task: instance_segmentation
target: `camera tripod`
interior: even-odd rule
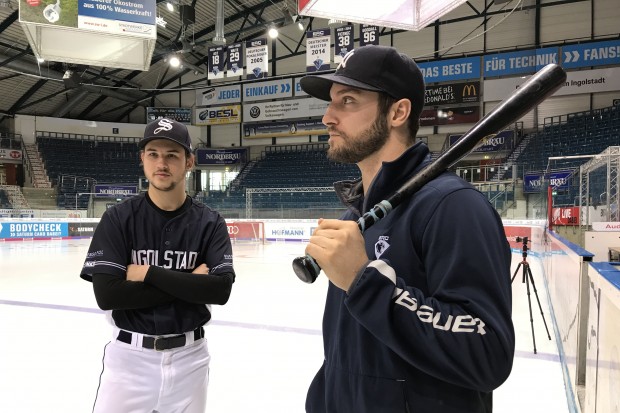
[[[522,283],[526,284],[531,328],[534,351],[535,355],[537,353],[533,321],[532,308],[530,294],[530,283],[531,283],[545,327],[549,340],[551,339],[540,301],[529,264],[527,261],[527,249],[528,237],[517,237],[516,242],[523,242],[522,255],[523,259],[518,265],[511,280],[511,284],[513,282],[520,268],[522,268]]]

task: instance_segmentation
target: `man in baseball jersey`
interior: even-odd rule
[[[232,262],[232,249],[225,221],[217,212],[189,197],[185,192],[186,174],[195,165],[190,136],[184,124],[165,118],[149,123],[139,144],[144,173],[149,182],[148,192],[133,197],[109,209],[103,214],[95,232],[81,274],[82,278],[92,282],[98,306],[107,312],[113,327],[112,341],[104,349],[103,369],[93,411],[98,413],[151,412],[170,413],[175,412],[196,413],[205,411],[210,358],[203,327],[211,319],[210,304],[226,304],[235,278]]]

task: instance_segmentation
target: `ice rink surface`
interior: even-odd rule
[[[91,239],[79,240],[0,242],[0,412],[21,413],[86,413],[91,411],[98,384],[104,345],[111,339],[111,328],[95,301],[91,284],[80,279],[79,274]],[[213,306],[213,320],[205,329],[211,356],[207,413],[303,413],[306,392],[309,384],[322,362],[321,323],[327,280],[321,275],[313,285],[304,284],[292,273],[291,260],[304,253],[305,243],[234,244],[234,265],[237,277],[230,300],[225,306]],[[517,349],[511,376],[494,394],[494,413],[562,413],[569,412],[555,336],[541,269],[536,258],[528,258],[551,337],[549,341],[534,294],[531,289],[533,322],[537,351],[534,355],[526,287],[520,268],[513,284],[513,317],[517,334]],[[523,257],[514,253],[512,269],[513,273]]]

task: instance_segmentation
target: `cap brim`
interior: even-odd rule
[[[139,141],[138,148],[142,149],[145,147],[148,142],[159,139],[163,139],[168,140],[177,144],[183,147],[186,151],[191,153],[192,151],[190,148],[180,143],[176,140],[165,136],[152,136],[144,138],[143,139]]]
[[[327,101],[331,101],[330,92],[331,88],[334,83],[350,86],[364,90],[375,91],[381,91],[381,89],[348,77],[340,76],[336,74],[327,74],[325,75],[307,75],[300,80],[300,85],[303,91],[316,98]]]

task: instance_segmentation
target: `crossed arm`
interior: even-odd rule
[[[225,304],[228,300],[235,277],[233,272],[218,273],[217,275],[209,274],[209,269],[205,264],[201,264],[191,273],[170,270],[154,266],[132,264],[128,266],[126,277],[104,274],[93,274],[92,278],[95,297],[100,308],[104,310],[120,309],[124,310],[151,307],[170,302],[178,299],[192,303],[201,304]]]

